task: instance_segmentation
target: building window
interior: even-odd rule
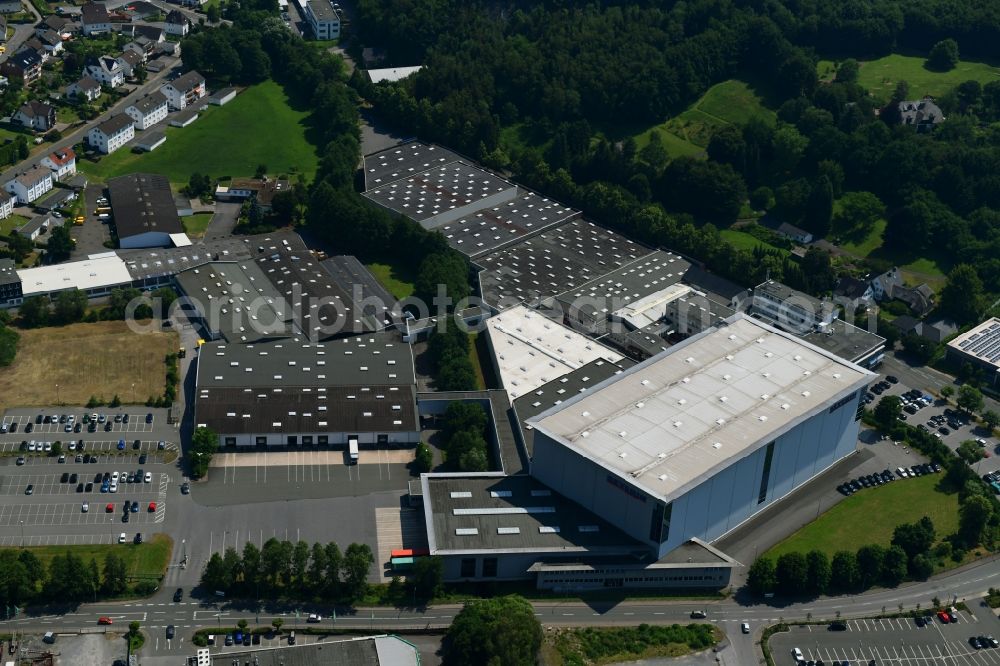
[[[328,436],[324,435],[320,435],[317,439],[318,439],[318,444],[321,445],[327,445],[328,443]]]
[[[464,558],[461,560],[460,577],[465,578],[471,578],[475,577],[476,571],[476,558]]]
[[[771,469],[775,442],[771,441],[767,446],[758,498],[758,504],[764,503],[766,499],[770,473]]]
[[[498,568],[498,558],[494,557],[488,557],[483,559],[483,566],[482,577],[496,577]]]
[[[297,436],[292,435],[288,435],[290,436],[287,436],[287,444],[292,445],[296,445],[297,443]]]
[[[303,445],[312,445],[313,441],[313,437],[311,436],[304,436],[303,435],[302,440]]]
[[[260,436],[256,437],[256,445],[261,446],[266,446],[267,444],[267,437],[265,436]]]
[[[235,446],[236,444],[236,437],[225,437],[225,445],[228,446]]]

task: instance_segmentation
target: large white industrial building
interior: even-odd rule
[[[532,419],[535,452],[530,472],[535,478],[655,549],[659,557],[692,538],[714,541],[855,450],[858,431],[857,409],[864,389],[873,373],[740,313],[722,325],[695,336]]]

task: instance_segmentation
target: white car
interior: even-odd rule
[[[322,616],[317,614],[310,614],[307,619],[307,622],[312,623],[318,623],[322,621]]]
[[[985,439],[981,438],[977,438],[976,441],[981,447],[985,447],[987,446],[987,442]]]
[[[82,513],[88,513],[89,511],[89,502],[83,502],[81,508]]]
[[[52,448],[52,443],[50,442],[45,442],[44,445],[44,451],[47,452],[51,452]]]
[[[113,493],[117,493],[118,491],[118,482],[113,480],[109,487],[109,492]]]
[[[28,451],[32,452],[36,451],[36,444],[34,441],[30,441],[28,445]]]
[[[116,484],[120,476],[118,471],[113,471],[111,475],[111,482]]]
[[[750,632],[750,627],[749,623],[745,622],[741,622],[741,630],[743,634],[749,634]]]
[[[908,470],[902,467],[898,467],[897,470],[897,474],[902,478],[907,478],[911,475],[910,474]]]
[[[151,472],[146,472],[144,476],[144,482],[147,483],[151,483],[152,479],[152,475]]]
[[[124,544],[127,542],[127,538],[126,533],[124,533],[124,532],[120,534],[118,541],[119,544]]]
[[[71,451],[75,451],[76,449],[76,441],[70,441],[68,445],[69,450]]]
[[[803,661],[804,659],[802,651],[797,647],[796,647],[791,650],[794,659],[798,662]]]

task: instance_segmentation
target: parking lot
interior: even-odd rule
[[[831,631],[827,625],[800,627],[792,627],[790,632],[775,634],[769,642],[777,665],[796,663],[791,651],[796,647],[801,650],[806,661],[821,662],[826,666],[845,661],[852,666],[871,664],[901,666],[977,666],[1000,665],[1000,648],[975,648],[968,642],[971,636],[1000,635],[1000,623],[988,609],[977,609],[975,613],[958,610],[956,624],[944,624],[935,617],[924,627],[919,627],[912,618],[847,620],[845,631]]]
[[[53,411],[37,412],[29,410],[10,410],[0,421],[0,425],[5,426],[8,433],[37,436],[48,435],[64,435],[68,437],[74,434],[112,433],[151,433],[158,427],[155,414],[151,412],[119,411],[109,414],[102,412],[56,412],[53,420]],[[94,413],[99,413],[99,420],[91,428],[91,424],[85,421],[85,417]],[[45,422],[46,415],[52,420]],[[72,421],[64,417],[73,416]],[[127,423],[124,416],[128,415]]]

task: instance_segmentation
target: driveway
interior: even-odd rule
[[[231,235],[237,223],[241,207],[241,203],[232,203],[218,202],[215,206],[215,212],[207,228],[202,241],[212,239],[227,237]]]

